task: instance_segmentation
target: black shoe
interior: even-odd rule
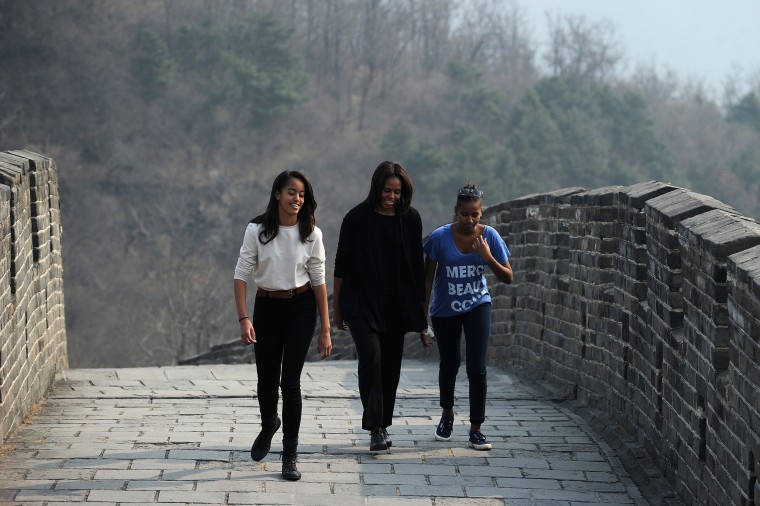
[[[387,428],[382,428],[383,436],[387,445],[388,449],[392,447],[392,441],[387,431]]]
[[[388,449],[388,446],[383,433],[383,428],[379,427],[371,429],[371,436],[370,451],[384,451]]]
[[[262,430],[255,440],[251,448],[251,458],[255,461],[260,461],[269,453],[272,439],[274,435],[281,425],[281,418],[276,417],[275,425],[267,427],[262,425]]]
[[[284,479],[291,481],[297,481],[301,479],[301,473],[296,469],[297,455],[296,451],[284,451],[281,453],[282,467],[282,475]]]
[[[435,435],[435,439],[439,441],[450,441],[453,429],[454,417],[444,417],[442,416],[436,429]]]
[[[477,450],[490,450],[492,447],[491,443],[488,442],[486,437],[479,431],[469,431],[469,446]]]

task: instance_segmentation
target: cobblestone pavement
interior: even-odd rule
[[[393,444],[390,453],[370,453],[368,432],[362,430],[355,360],[307,363],[302,376],[303,405],[298,468],[304,474],[299,482],[284,481],[280,474],[280,431],[275,437],[271,453],[261,463],[250,460],[249,449],[260,428],[257,401],[252,397],[256,384],[255,365],[224,365],[115,369],[72,369],[62,374],[47,399],[5,445],[0,454],[0,503],[52,505],[80,502],[97,505],[168,503],[193,504],[406,505],[507,505],[648,504],[651,498],[633,479],[609,443],[566,403],[551,401],[534,386],[503,371],[489,369],[487,419],[482,428],[495,447],[489,452],[467,448],[467,379],[462,369],[458,382],[455,430],[451,442],[435,442],[433,435],[439,415],[436,363],[404,361],[394,423],[389,429]],[[645,475],[657,480],[656,473],[645,469]]]

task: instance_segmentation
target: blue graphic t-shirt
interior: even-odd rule
[[[488,268],[483,259],[475,252],[464,254],[456,246],[451,229],[451,223],[434,230],[422,248],[430,259],[437,262],[436,272],[432,292],[431,316],[442,317],[453,316],[464,313],[481,304],[491,302],[484,272]],[[496,261],[503,265],[508,259],[510,254],[506,245],[495,229],[486,225],[483,235]]]

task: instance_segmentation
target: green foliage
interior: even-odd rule
[[[150,102],[165,92],[169,85],[173,83],[175,77],[171,55],[165,41],[153,30],[149,28],[144,28],[139,32],[138,41],[138,53],[132,58],[132,70],[133,74],[140,84],[142,97],[145,102]]]
[[[528,179],[540,179],[539,173],[556,174],[562,172],[563,156],[561,146],[562,132],[553,119],[551,113],[544,106],[538,94],[533,90],[529,90],[523,99],[515,107],[510,124],[511,137],[508,146],[508,150],[511,154],[510,158],[517,168],[522,168],[522,176]]]
[[[248,125],[254,127],[262,127],[270,120],[286,112],[306,100],[308,81],[299,54],[289,45],[293,30],[288,28],[272,13],[254,14],[250,19],[236,20],[223,24],[211,18],[199,24],[182,26],[177,37],[177,57],[184,75],[198,90],[198,96],[206,97],[203,105],[210,110],[221,108],[242,112]]]
[[[740,100],[737,104],[730,106],[728,111],[727,120],[730,122],[745,124],[751,127],[760,134],[760,100],[754,92],[750,92]]]
[[[583,186],[592,187],[608,184],[626,184],[643,179],[664,177],[670,164],[670,154],[654,133],[644,100],[632,93],[619,96],[606,86],[585,82],[570,78],[555,77],[540,81],[516,107],[511,120],[511,136],[508,147],[521,174],[530,178],[554,182],[559,186]]]
[[[733,172],[743,180],[749,182],[756,182],[760,181],[760,148],[756,145],[743,150],[734,161],[731,168]]]
[[[468,120],[479,122],[484,126],[501,126],[506,118],[504,110],[504,99],[498,91],[490,88],[484,83],[483,73],[471,65],[455,62],[449,62],[446,74],[452,85],[459,103],[459,108]]]

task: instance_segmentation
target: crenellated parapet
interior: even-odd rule
[[[574,188],[526,197],[487,208],[483,219],[499,230],[511,249],[515,280],[511,286],[495,285],[491,363],[525,369],[547,380],[584,403],[603,412],[635,436],[687,504],[750,504],[760,493],[757,483],[760,443],[760,225],[713,198],[658,182],[649,182],[626,187],[612,187],[589,190]]]
[[[61,246],[61,226],[58,187],[55,162],[49,158],[27,151],[10,151],[0,153],[0,310],[2,314],[0,321],[0,436],[4,439],[24,420],[35,404],[41,401],[57,372],[67,367],[67,360]]]

